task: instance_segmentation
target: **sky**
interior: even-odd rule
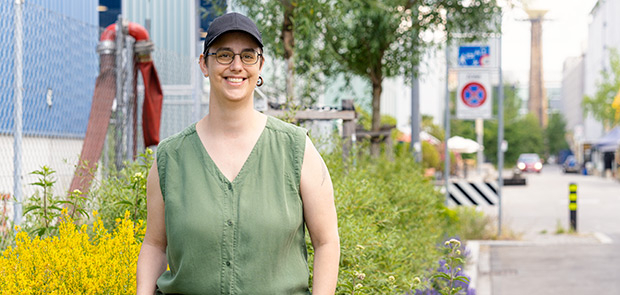
[[[586,48],[588,27],[590,17],[589,14],[597,0],[542,0],[540,4],[550,10],[545,16],[546,20],[543,24],[543,73],[546,84],[561,84],[563,61],[568,57],[582,55]],[[502,27],[503,31],[502,44],[502,63],[505,82],[517,83],[522,86],[527,86],[529,78],[530,53],[530,25],[527,14],[520,7],[516,7],[505,12]]]

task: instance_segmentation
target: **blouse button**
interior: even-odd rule
[[[230,261],[226,261],[226,265],[229,266],[231,265],[231,262]]]
[[[234,223],[230,220],[228,220],[227,223],[228,226],[232,226],[233,224]]]

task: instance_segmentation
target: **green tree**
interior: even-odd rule
[[[566,122],[562,114],[558,113],[552,113],[549,119],[548,125],[544,132],[544,136],[546,141],[546,156],[553,155],[557,155],[561,150],[568,149],[569,147],[565,137],[566,133]]]
[[[491,25],[500,12],[495,0],[478,0],[474,1],[458,0],[440,0],[436,1],[416,0],[345,0],[331,2],[328,18],[325,41],[340,66],[339,70],[359,76],[368,80],[372,86],[372,131],[380,130],[380,99],[382,91],[382,83],[385,78],[401,75],[409,76],[425,50],[432,44],[424,42],[421,37],[423,33],[445,31],[449,40],[453,33],[467,33],[472,37],[478,33],[500,30],[497,26]],[[370,152],[376,156],[379,152],[379,142],[374,140]]]
[[[504,155],[504,161],[507,167],[514,165],[520,153],[537,153],[540,155],[544,155],[544,136],[542,128],[538,125],[536,117],[532,114],[528,114],[512,122],[506,122],[504,130],[504,138],[508,144],[508,148]],[[484,126],[485,132],[484,139],[485,149],[484,153],[487,160],[497,164],[497,121],[490,121]]]
[[[597,91],[593,97],[585,95],[582,104],[584,115],[591,114],[593,118],[603,123],[604,127],[609,129],[620,123],[616,114],[616,110],[611,106],[615,96],[619,93],[620,87],[620,56],[616,49],[610,49],[610,70],[608,71],[603,70],[601,73],[602,79],[597,84]]]
[[[202,19],[214,18],[223,14],[226,12],[226,6],[227,8],[226,0],[201,0],[201,4],[199,9],[200,15]]]
[[[321,66],[324,62],[329,63],[321,53],[322,31],[326,1],[322,0],[236,0],[234,1],[247,9],[248,16],[254,19],[260,29],[265,47],[272,51],[274,57],[284,59],[286,66],[284,78],[287,105],[293,103],[295,95],[295,81],[303,80],[306,82],[304,90],[306,94],[311,93],[319,77]],[[301,101],[302,104],[309,104],[313,101]],[[304,79],[299,79],[298,75],[302,75]],[[312,97],[310,94],[303,97]]]

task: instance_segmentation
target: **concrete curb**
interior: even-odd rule
[[[466,264],[464,269],[464,273],[470,277],[470,281],[469,286],[472,288],[476,289],[478,274],[479,251],[480,247],[480,241],[467,241],[466,246],[467,251],[469,251],[469,256]]]
[[[477,241],[467,241],[466,247],[469,252],[469,257],[465,269],[465,273],[471,278],[470,287],[476,290],[477,295],[491,295],[490,266],[490,256],[489,252],[490,246],[486,243],[489,241]]]

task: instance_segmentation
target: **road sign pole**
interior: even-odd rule
[[[417,73],[418,67],[413,65],[412,75],[411,98],[411,128],[410,147],[414,157],[415,163],[422,163],[422,153],[420,137],[420,118],[419,95],[419,81],[417,77]]]
[[[446,56],[445,83],[445,121],[444,152],[444,176],[445,194],[445,198],[444,202],[447,204],[449,197],[449,192],[448,188],[450,176],[450,155],[448,147],[448,140],[450,137],[450,109],[449,104],[450,100],[449,83],[449,59],[450,55],[449,44],[449,38],[446,42],[446,48],[445,52]]]
[[[502,173],[504,164],[504,152],[503,148],[504,136],[504,96],[503,79],[501,61],[502,36],[500,32],[499,36],[498,49],[499,80],[498,99],[498,149],[497,153],[498,161],[498,192],[497,190],[498,198],[498,239],[501,235],[502,225],[502,198],[503,177]]]

